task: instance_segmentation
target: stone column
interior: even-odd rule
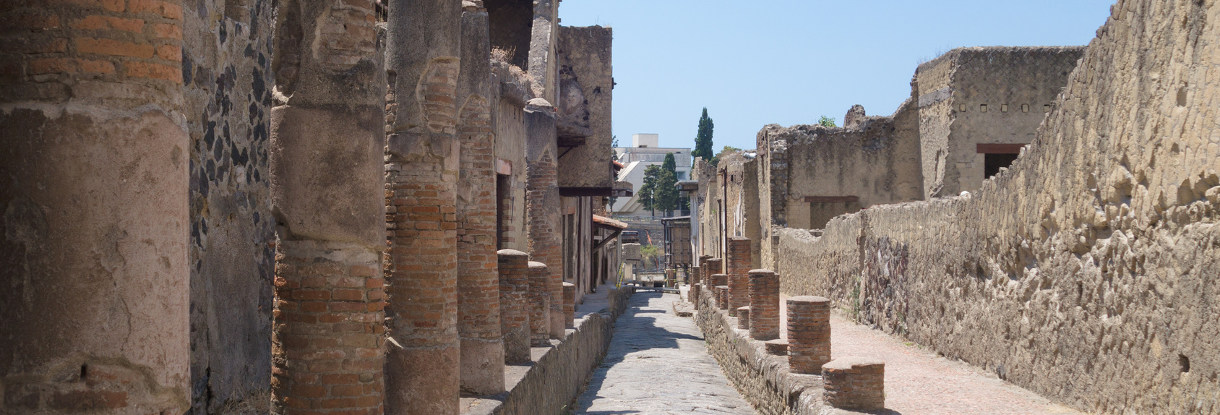
[[[389,303],[386,310],[390,341],[386,366],[387,414],[421,414],[456,415],[459,411],[459,337],[457,327],[457,251],[456,186],[458,182],[459,144],[456,135],[456,85],[459,74],[461,2],[449,0],[390,0],[386,58],[394,111],[387,116],[386,181],[388,242],[390,251],[386,263]]]
[[[552,279],[548,285],[552,298],[562,299],[563,266],[561,201],[558,189],[556,127],[555,111],[549,102],[539,97],[529,101],[525,109],[525,122],[527,131],[526,156],[526,198],[527,234],[531,259],[548,265]],[[561,305],[556,301],[551,304],[549,330],[551,338],[561,339],[564,335],[564,325]]]
[[[691,281],[689,285],[688,298],[689,302],[697,305],[699,300],[701,280],[701,269],[698,265],[691,268]]]
[[[804,296],[792,297],[787,300],[788,338],[788,352],[790,368],[793,373],[810,374],[820,373],[822,365],[830,361],[831,353],[829,316],[830,308],[830,301],[824,297]]]
[[[6,2],[0,9],[5,28],[0,35],[0,120],[0,227],[0,341],[0,413],[63,413],[88,409],[108,413],[183,413],[189,409],[189,268],[187,263],[189,139],[183,114],[181,45],[183,11],[179,0],[150,3],[113,1],[59,2]],[[116,21],[113,26],[92,23]]]
[[[271,110],[271,139],[270,170],[272,206],[276,215],[277,233],[272,343],[272,414],[304,413],[315,407],[356,412],[382,412],[384,397],[384,278],[381,268],[385,229],[383,157],[385,84],[382,59],[378,52],[373,0],[358,0],[342,5],[330,1],[301,0],[284,3],[276,32],[304,34],[300,40],[288,36],[277,38],[275,65],[277,88],[289,99]]]
[[[551,294],[549,290],[550,276],[549,268],[546,264],[535,261],[529,261],[529,299],[531,346],[536,347],[549,347],[551,313]]]
[[[716,305],[718,309],[723,310],[727,310],[728,306],[728,286],[724,285],[718,285],[714,287]],[[723,274],[716,274],[719,275],[725,275]]]
[[[505,363],[516,365],[531,363],[530,345],[529,274],[527,253],[508,249],[498,251],[498,269],[499,273],[501,329],[505,351]]]
[[[734,316],[737,308],[749,305],[749,277],[748,273],[752,265],[750,246],[750,240],[743,237],[733,237],[728,240],[728,271],[727,269],[729,292],[729,314]]]
[[[575,284],[564,282],[563,285],[563,315],[565,323],[565,327],[570,329],[574,327],[574,314],[575,308],[576,286]]]
[[[766,341],[779,338],[779,282],[778,275],[767,269],[756,269],[749,271],[750,327],[750,335],[753,339]]]
[[[457,132],[460,145],[460,184],[457,189],[458,249],[458,330],[460,338],[460,381],[463,390],[479,395],[493,395],[504,391],[504,347],[501,334],[496,246],[496,225],[497,221],[496,178],[494,167],[494,137],[490,120],[490,46],[487,11],[469,2],[462,16],[462,63],[458,78],[458,111]]]
[[[824,399],[827,404],[836,408],[869,411],[883,409],[885,397],[884,388],[884,362],[872,359],[847,357],[833,360],[823,365],[821,371],[824,382]]]

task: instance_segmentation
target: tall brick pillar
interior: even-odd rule
[[[563,282],[563,315],[565,323],[565,328],[574,328],[575,301],[576,295],[576,285],[568,282]]]
[[[496,247],[496,225],[497,221],[496,178],[494,167],[494,137],[490,120],[490,78],[488,16],[486,11],[470,3],[462,14],[462,63],[458,79],[458,118],[457,131],[460,144],[460,184],[457,189],[458,235],[458,328],[460,339],[460,377],[462,389],[478,395],[493,395],[504,391],[504,348],[501,333]]]
[[[528,262],[529,270],[529,303],[531,346],[536,347],[546,347],[550,346],[549,340],[551,315],[553,314],[550,306],[552,297],[549,288],[551,277],[549,268],[546,264],[535,261]]]
[[[551,275],[548,285],[552,298],[562,298],[563,271],[561,202],[558,188],[557,171],[557,152],[555,111],[549,102],[539,97],[529,101],[525,109],[525,122],[527,131],[526,156],[526,198],[527,234],[531,259],[548,265]],[[549,331],[551,338],[562,339],[564,335],[564,325],[561,305],[556,301],[551,304]]]
[[[779,282],[778,275],[770,270],[762,269],[749,270],[749,304],[751,311],[749,316],[750,322],[750,336],[755,339],[765,341],[779,338]]]
[[[749,292],[749,273],[752,263],[750,245],[750,240],[743,237],[733,237],[728,240],[728,269],[729,303],[729,314],[734,315],[737,308],[750,305]]]
[[[831,345],[830,340],[831,332],[829,322],[830,303],[828,299],[821,297],[807,296],[789,297],[787,304],[788,355],[791,371],[795,373],[808,374],[819,374],[823,365],[831,360]]]
[[[519,251],[506,249],[498,251],[498,268],[499,274],[501,329],[505,351],[505,363],[514,365],[527,364],[531,361],[530,346],[529,274],[528,263],[528,254]]]
[[[712,275],[721,274],[725,271],[722,270],[722,260],[718,258],[710,258],[706,261],[706,265],[702,269],[704,278],[703,278],[706,288],[714,287],[718,285],[726,285],[723,283],[717,283]]]
[[[62,413],[80,411],[111,413],[182,413],[189,409],[189,271],[187,263],[189,142],[183,111],[181,52],[182,8],[178,0],[147,2],[113,0],[64,2],[10,1],[0,6],[0,45],[0,155],[0,235],[0,356],[0,413]]]
[[[384,279],[381,268],[385,232],[383,191],[384,101],[385,96],[383,62],[378,52],[373,0],[351,1],[346,6],[323,0],[300,0],[282,5],[277,33],[306,33],[302,40],[286,36],[277,38],[274,66],[277,87],[289,99],[271,110],[271,138],[270,171],[272,204],[278,226],[277,232],[272,344],[272,412],[278,414],[302,413],[318,408],[380,414],[384,399]]]
[[[387,104],[393,110],[387,116],[386,176],[387,240],[390,250],[386,263],[389,303],[386,310],[390,345],[387,352],[386,377],[386,412],[392,414],[421,414],[456,415],[459,411],[459,338],[457,326],[457,236],[456,199],[460,145],[456,136],[456,90],[460,64],[461,2],[449,0],[390,0],[386,56],[388,81],[395,102]]]

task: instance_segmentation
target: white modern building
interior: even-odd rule
[[[632,216],[645,216],[650,214],[639,201],[638,189],[642,188],[644,177],[644,170],[651,165],[661,165],[667,154],[672,153],[675,158],[675,169],[678,181],[689,180],[692,165],[691,148],[667,148],[659,147],[659,134],[633,134],[631,147],[618,147],[614,148],[617,158],[625,166],[620,171],[617,180],[631,183],[637,191],[631,198],[618,198],[611,207],[611,211],[617,215]],[[656,214],[662,215],[661,211]]]

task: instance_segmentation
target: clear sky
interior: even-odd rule
[[[853,104],[862,104],[869,115],[890,115],[910,93],[910,80],[917,65],[959,46],[1086,45],[1109,15],[1113,0],[932,1],[928,0],[752,0],[564,0],[560,7],[561,24],[569,26],[599,25],[613,27],[613,68],[616,84],[613,97],[613,130],[621,146],[629,146],[632,133],[659,133],[661,147],[692,147],[702,107],[706,107],[715,124],[714,147],[717,152],[725,145],[754,149],[756,133],[766,124],[812,124],[823,114],[834,118],[841,125],[843,116]]]

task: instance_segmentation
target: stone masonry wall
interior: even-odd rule
[[[1220,347],[1220,310],[1212,305],[1220,294],[1210,279],[1220,267],[1220,128],[1216,123],[1220,89],[1214,69],[1220,60],[1220,3],[1122,0],[1091,43],[1031,145],[1014,164],[969,196],[878,207],[832,220],[820,238],[795,228],[782,231],[777,264],[784,293],[825,295],[862,321],[907,337],[945,355],[987,368],[1002,378],[1089,411],[1109,413],[1215,412],[1220,409],[1220,361],[1212,351]]]
[[[610,153],[604,149],[612,144],[611,117],[612,92],[614,84],[612,73],[612,28],[598,26],[584,27],[568,27],[560,26],[557,38],[560,91],[559,102],[554,103],[559,111],[561,126],[567,120],[586,128],[589,134],[584,140],[584,144],[574,147],[559,159],[559,170],[565,173],[559,176],[559,185],[564,188],[578,188],[609,193],[615,179],[610,166]]]

